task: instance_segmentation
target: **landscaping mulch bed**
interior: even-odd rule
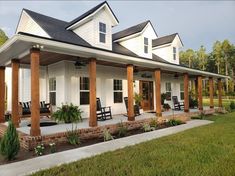
[[[72,145],[68,143],[65,143],[56,145],[56,152],[60,152],[64,151],[78,148],[95,144],[103,142],[105,140],[102,138],[95,139],[83,140],[80,141],[82,142],[78,145]],[[5,160],[1,154],[0,157],[0,165],[7,164],[24,160],[36,157],[41,157],[36,155],[34,149],[33,151],[29,151],[21,148],[15,160],[11,161]],[[144,133],[143,129],[134,129],[136,130],[132,130],[128,131],[125,137],[134,135]],[[162,123],[164,124],[159,124],[156,130],[164,128],[170,127],[168,123]],[[50,149],[50,147],[46,146],[45,148],[44,155],[46,155],[51,154]],[[116,135],[113,135],[114,139],[120,138]]]

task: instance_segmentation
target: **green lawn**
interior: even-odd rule
[[[234,101],[235,103],[235,100],[233,99],[223,99],[222,102],[224,107],[229,106],[231,101]],[[210,100],[209,99],[205,99],[204,97],[203,101],[203,105],[206,106],[210,106]],[[218,99],[214,99],[214,106],[217,107],[218,107]]]
[[[83,175],[94,176],[102,175],[119,176],[127,175],[136,176],[155,176],[159,175],[164,176],[235,176],[235,113],[231,113],[229,114],[209,117],[207,118],[216,122],[212,124],[192,129],[177,134],[143,143],[130,147],[125,148],[114,152],[110,152],[97,156],[69,164],[36,173],[34,176],[60,176],[64,175],[73,176]]]

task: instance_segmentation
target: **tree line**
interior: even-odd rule
[[[234,94],[234,88],[235,60],[235,45],[233,45],[229,40],[226,40],[222,41],[216,41],[213,45],[212,51],[208,53],[205,47],[201,46],[198,50],[188,49],[185,51],[180,51],[180,64],[188,67],[200,70],[221,74],[228,76],[230,76],[230,79],[226,79],[224,85],[224,89],[227,94]]]

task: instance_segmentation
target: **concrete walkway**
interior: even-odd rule
[[[0,176],[16,176],[27,175],[33,172],[44,169],[79,160],[96,155],[100,154],[105,152],[112,151],[143,142],[154,139],[173,134],[192,128],[209,124],[214,122],[204,120],[191,120],[184,124],[179,126],[171,127],[150,132],[131,136],[114,140],[80,148],[66,151],[48,155],[13,163],[0,166]]]

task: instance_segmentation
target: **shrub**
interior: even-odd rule
[[[55,153],[56,151],[56,144],[55,143],[51,143],[49,144],[50,150],[51,153]]]
[[[142,128],[143,128],[143,131],[146,132],[152,131],[156,129],[155,128],[150,126],[149,124],[145,123]]]
[[[43,144],[39,144],[41,145],[37,145],[34,149],[35,149],[35,154],[38,156],[42,156],[44,154],[45,148]]]
[[[57,111],[54,113],[53,113],[52,117],[57,121],[62,121],[66,123],[71,123],[75,122],[82,121],[82,117],[81,116],[82,112],[80,108],[78,106],[74,106],[71,102],[71,104],[67,105],[69,104],[62,105],[62,107],[59,107]]]
[[[114,139],[112,135],[110,134],[109,130],[105,129],[103,133],[104,141],[114,140],[112,139]]]
[[[233,100],[232,102],[231,100],[230,105],[231,110],[235,110],[235,102]]]
[[[168,122],[169,126],[176,126],[184,123],[180,120],[170,119]]]
[[[127,134],[128,129],[122,122],[122,120],[118,125],[118,130],[117,128],[118,133],[118,137],[125,137]]]
[[[15,158],[18,153],[20,149],[20,144],[17,131],[12,122],[11,120],[10,122],[9,120],[7,129],[1,141],[0,149],[0,153],[6,158],[9,160],[11,160],[15,159]]]
[[[69,143],[69,144],[74,145],[79,145],[80,143],[79,133],[76,126],[75,129],[72,124],[72,129],[71,130],[67,130],[67,136],[66,137]]]
[[[156,118],[152,118],[149,124],[150,126],[151,127],[155,129],[157,128],[158,124],[157,119]]]
[[[228,105],[224,107],[225,111],[230,112],[232,112],[232,110],[230,106]]]

